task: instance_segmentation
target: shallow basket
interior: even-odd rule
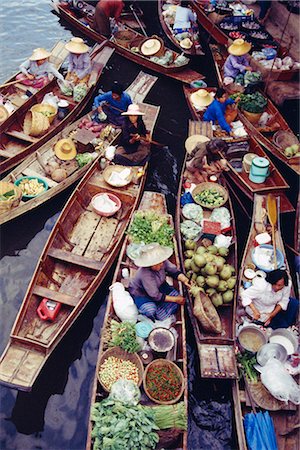
[[[185,381],[184,376],[180,368],[173,362],[166,359],[157,359],[153,361],[146,367],[144,374],[143,381],[143,385],[145,392],[149,398],[150,399],[154,402],[158,404],[162,404],[167,405],[174,404],[178,402],[182,396],[184,391],[185,385]],[[175,399],[167,401],[164,401],[158,400],[152,397],[149,392],[147,388],[147,382],[146,380],[149,369],[154,366],[156,367],[160,367],[164,366],[169,367],[175,367],[179,376],[181,380],[181,389],[179,393]]]
[[[6,200],[0,200],[0,214],[5,212],[19,205],[22,196],[22,192],[20,187],[14,185],[13,183],[4,181],[0,181],[0,195],[2,195],[9,191],[14,190],[15,194]]]
[[[101,357],[98,364],[97,369],[97,377],[99,382],[103,388],[106,392],[110,392],[106,385],[102,382],[100,378],[99,373],[100,368],[106,359],[113,356],[121,359],[130,361],[136,365],[138,369],[138,379],[139,377],[138,386],[140,387],[143,381],[144,367],[142,362],[139,356],[135,353],[129,353],[119,347],[112,347],[104,352]]]
[[[47,104],[35,104],[31,109],[31,111],[40,113],[47,117],[50,123],[51,124],[55,118],[56,114],[57,114],[57,110],[53,105]]]
[[[120,165],[116,165],[110,164],[104,169],[103,173],[103,177],[106,183],[112,186],[117,187],[123,187],[129,184],[132,180],[133,176],[133,172],[132,170],[126,179],[124,179],[124,183],[120,184],[121,183],[112,183],[109,181],[110,177],[113,172],[122,172],[125,168],[129,168],[128,167]]]
[[[273,138],[273,142],[280,148],[284,149],[290,146],[295,144],[299,144],[299,142],[296,136],[292,133],[287,131],[279,130],[274,134]]]
[[[131,41],[133,41],[137,35],[133,31],[127,30],[123,30],[116,32],[114,35],[114,40],[120,45],[126,48],[129,48]]]
[[[43,114],[39,112],[33,111],[28,111],[25,116],[23,128],[25,134],[33,136],[39,136],[43,134],[49,129],[50,125],[49,119]]]
[[[204,182],[197,185],[192,192],[192,196],[195,202],[196,203],[205,208],[210,209],[215,209],[215,208],[223,206],[228,200],[228,193],[226,189],[221,185],[217,183],[208,182]],[[216,206],[210,206],[203,203],[195,199],[195,196],[200,193],[207,189],[214,189],[221,193],[223,195],[224,199],[222,203],[220,205]]]

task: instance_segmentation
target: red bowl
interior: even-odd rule
[[[111,193],[99,193],[92,197],[91,204],[94,211],[98,214],[102,216],[109,217],[115,214],[121,207],[121,200],[115,195]],[[95,206],[95,200],[100,197],[106,194],[114,203],[115,201],[116,206],[114,210],[110,212],[106,212],[102,211]]]

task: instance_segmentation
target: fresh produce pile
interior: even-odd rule
[[[173,239],[174,231],[172,227],[168,224],[168,217],[159,215],[157,213],[150,211],[138,211],[135,215],[132,223],[128,231],[128,234],[134,243],[142,243],[148,244],[156,242],[163,246],[169,247],[173,247]]]
[[[45,190],[45,188],[44,184],[40,182],[36,179],[23,179],[19,184],[20,189],[21,187],[22,193],[23,195],[36,196],[41,193]]]
[[[75,158],[78,164],[79,168],[81,168],[87,164],[91,163],[94,159],[95,159],[91,153],[87,152],[85,153],[77,154]]]
[[[74,87],[73,94],[73,100],[78,103],[86,96],[87,92],[87,87],[84,83],[80,83]]]
[[[254,366],[257,362],[255,355],[250,355],[250,354],[246,352],[242,354],[238,352],[237,359],[239,363],[239,366],[241,370],[248,380],[250,382],[257,382],[258,380],[258,374]]]
[[[140,345],[137,340],[136,335],[135,324],[128,322],[118,322],[112,319],[110,324],[111,332],[111,341],[107,344],[111,347],[117,346],[130,353],[134,353],[140,350]]]
[[[248,112],[255,113],[262,113],[265,109],[267,105],[267,99],[258,91],[252,94],[242,94],[240,93],[229,96],[235,100],[238,97],[240,97],[240,101],[238,105],[240,110],[244,110]]]
[[[211,207],[212,206],[216,207],[220,206],[225,203],[224,202],[225,198],[223,194],[218,190],[213,188],[209,188],[211,189],[205,189],[201,192],[197,194],[196,194],[194,198],[196,202],[201,204],[203,206],[207,206]]]
[[[213,304],[217,307],[223,304],[229,303],[233,300],[234,294],[234,289],[236,282],[235,271],[234,267],[226,263],[226,258],[229,253],[229,249],[225,247],[218,248],[214,245],[212,245],[205,247],[201,245],[197,248],[196,242],[188,240],[185,243],[185,257],[184,266],[188,277],[196,282],[196,284],[200,287],[202,292],[209,296]]]
[[[166,402],[174,400],[179,394],[182,388],[182,380],[179,374],[177,369],[172,365],[168,364],[164,365],[158,365],[154,362],[148,369],[145,382],[148,391],[152,398],[158,401]]]
[[[11,189],[13,190],[8,191],[3,194],[0,195],[0,200],[2,201],[6,201],[10,199],[15,196],[16,193],[15,190]]]
[[[127,380],[131,380],[138,384],[139,380],[139,374],[137,366],[129,360],[124,360],[113,356],[109,356],[103,363],[99,369],[99,377],[103,385],[110,391],[112,385],[118,380],[122,378]]]
[[[288,158],[290,158],[294,156],[300,156],[299,149],[299,144],[294,144],[290,146],[285,148],[284,153]]]

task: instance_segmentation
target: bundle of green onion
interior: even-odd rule
[[[171,428],[174,428],[182,430],[187,430],[187,413],[185,404],[183,401],[173,405],[162,405],[151,407],[144,406],[144,408],[149,409],[154,413],[155,424],[159,427],[160,430]]]

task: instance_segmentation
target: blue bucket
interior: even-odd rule
[[[250,169],[249,179],[254,183],[261,184],[259,183],[264,183],[266,179],[269,175],[270,174],[270,170],[269,168],[270,164],[268,159],[263,157],[255,157],[252,161]]]

